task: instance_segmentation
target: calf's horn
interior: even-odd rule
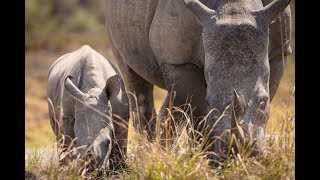
[[[71,80],[72,78],[73,80],[73,76],[69,75],[65,78],[65,79],[64,83],[65,87],[70,94],[76,98],[80,100],[83,100],[85,96],[85,94],[78,89],[73,83]]]

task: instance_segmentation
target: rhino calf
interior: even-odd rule
[[[76,149],[75,154],[88,158],[90,153],[91,164],[95,167],[104,167],[109,165],[109,168],[115,168],[114,166],[122,163],[126,153],[127,136],[128,132],[129,108],[128,98],[125,89],[123,81],[117,69],[100,54],[86,44],[77,50],[62,56],[55,61],[49,69],[47,93],[48,99],[48,106],[50,119],[50,123],[58,143],[58,151],[60,151],[60,159],[64,159],[71,147]],[[67,160],[75,156],[68,156]]]

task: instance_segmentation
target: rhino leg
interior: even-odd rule
[[[169,123],[172,127],[167,127],[168,125],[163,119],[167,117],[167,111],[164,110],[171,105],[175,106],[179,106],[190,115],[191,111],[195,125],[197,125],[197,121],[203,116],[207,114],[207,106],[205,102],[206,90],[206,85],[203,73],[201,69],[196,66],[191,64],[178,65],[171,65],[167,64],[162,66],[162,70],[164,77],[168,94],[166,99],[159,113],[160,114],[159,118],[162,118],[162,125],[160,126],[166,128],[161,128],[163,132],[161,134],[161,138],[166,138],[170,133],[165,131],[169,129],[174,129],[173,123]],[[183,117],[181,112],[176,112],[172,111],[175,121],[179,121],[180,121]],[[192,110],[187,106],[181,107],[181,105],[185,105],[190,103]],[[181,122],[174,122],[179,123]]]
[[[59,159],[61,158],[64,153],[71,149],[68,148],[70,145],[75,136],[74,133],[73,129],[74,123],[74,119],[69,117],[65,115],[63,115],[63,111],[60,107],[62,106],[55,106],[50,99],[49,101],[48,99],[48,108],[50,124],[52,129],[54,133],[55,139],[57,143],[56,145]],[[76,152],[72,153],[71,153],[63,159],[61,161],[59,160],[60,165],[65,165],[72,159],[76,157]],[[74,144],[70,147],[70,148],[74,148]]]
[[[59,122],[55,116],[54,112],[53,114],[52,106],[49,102],[48,104],[49,116],[50,124],[55,136],[56,142],[60,142],[58,141],[62,138],[60,137],[59,136]],[[58,145],[57,147],[59,147]]]
[[[269,88],[270,96],[270,100],[271,102],[276,93],[283,75],[287,57],[285,56],[283,60],[282,61],[282,56],[280,55],[281,56],[277,56],[274,60],[270,61],[270,79]]]
[[[57,135],[56,133],[56,139],[58,143],[57,145],[58,151],[59,159],[66,153],[71,150],[75,147],[75,144],[71,144],[75,136],[73,128],[74,126],[74,119],[73,121],[66,117],[64,117],[60,120],[59,125],[59,130]],[[60,163],[62,164],[66,164],[68,162],[76,156],[74,153],[69,153],[69,155],[62,159],[61,159]]]
[[[173,131],[175,131],[175,126],[171,123],[167,121],[170,120],[171,122],[171,118],[168,113],[167,109],[172,109],[173,103],[173,99],[174,101],[176,94],[176,90],[175,92],[173,88],[172,90],[168,91],[168,92],[160,109],[159,112],[158,116],[157,116],[155,133],[156,133],[155,137],[156,137],[158,142],[163,145],[164,145],[166,141],[169,137],[168,138],[169,133],[168,129],[170,129]]]
[[[124,128],[116,124],[114,124],[114,130],[115,128],[114,134],[113,138],[112,136],[113,142],[112,148],[109,160],[109,165],[111,170],[123,169],[125,166],[126,165],[125,162],[127,151],[127,147],[128,129],[126,128]]]
[[[154,138],[155,123],[155,118],[156,114],[154,106],[153,91],[153,85],[144,79],[126,64],[125,64],[120,56],[114,53],[118,61],[119,68],[122,76],[125,82],[126,90],[134,94],[136,96],[134,97],[130,94],[128,95],[133,114],[133,124],[136,131],[141,132],[146,131],[147,135],[150,140]]]

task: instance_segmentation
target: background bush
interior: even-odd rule
[[[84,44],[89,44],[92,46],[107,46],[108,44],[104,8],[104,0],[87,1],[85,0],[26,0],[25,7],[26,14],[25,18],[25,34],[26,42],[25,47],[26,51],[33,51],[47,49],[45,50],[57,51],[70,48],[73,46]]]

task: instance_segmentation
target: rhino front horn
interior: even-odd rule
[[[245,139],[244,138],[244,133],[241,127],[241,126],[238,125],[238,121],[240,121],[241,117],[244,112],[244,108],[241,102],[240,97],[236,91],[237,90],[234,90],[232,103],[231,114],[231,133],[237,135],[235,136],[241,140]]]

